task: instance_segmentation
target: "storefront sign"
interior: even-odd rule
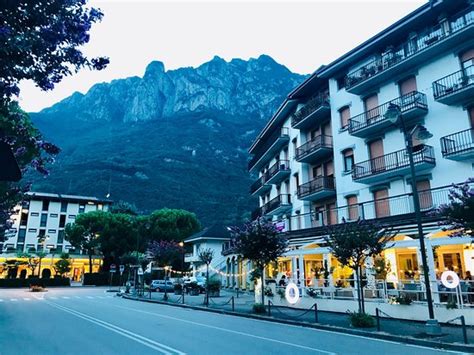
[[[292,304],[296,304],[298,302],[299,298],[299,290],[296,284],[292,282],[291,282],[286,286],[285,293],[285,297],[288,303]]]
[[[275,223],[274,224],[274,225],[277,231],[282,232],[286,231],[285,230],[285,223],[284,221],[280,221]]]
[[[457,288],[460,282],[459,276],[453,271],[444,271],[441,276],[441,281],[444,286],[451,289]]]

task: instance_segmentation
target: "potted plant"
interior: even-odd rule
[[[198,282],[190,282],[188,286],[189,290],[189,294],[192,296],[196,296],[200,294],[200,289],[198,284],[196,283]]]
[[[215,279],[210,279],[209,282],[208,287],[209,297],[219,297],[220,295],[221,282],[219,280]]]
[[[274,295],[273,291],[272,291],[271,287],[267,286],[264,290],[265,296],[269,297],[273,297]]]
[[[182,295],[183,288],[182,284],[176,283],[178,284],[174,284],[174,294],[177,295]]]

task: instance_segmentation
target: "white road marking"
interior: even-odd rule
[[[13,299],[10,299],[10,301],[15,302],[19,300],[15,298],[11,298]]]
[[[28,301],[30,301],[32,299],[24,297],[23,300]]]
[[[93,299],[95,297],[89,296],[86,297],[89,299]]]
[[[59,305],[54,303],[48,302],[49,305],[58,309],[95,324],[123,336],[142,344],[159,352],[163,354],[170,355],[176,354],[179,355],[186,355],[186,354],[176,349],[170,347],[158,342],[114,325],[83,313],[77,311],[70,308]]]
[[[64,299],[70,299],[70,297],[66,296],[61,297]]]
[[[4,300],[2,299],[0,299],[0,302],[4,302]]]
[[[313,351],[323,354],[332,355],[336,355],[336,353],[323,350],[302,345],[287,342],[271,338],[265,337],[243,332],[232,330],[206,324],[192,321],[164,315],[151,312],[143,311],[127,307],[112,305],[115,307],[121,308],[141,313],[148,314],[163,318],[170,319],[186,323],[200,326],[225,332],[235,334],[267,341],[290,346],[295,347],[301,349]]]

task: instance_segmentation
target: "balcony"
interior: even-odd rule
[[[275,163],[275,164],[271,166],[265,174],[266,184],[278,184],[290,175],[291,171],[289,167],[289,161],[287,160],[280,160]]]
[[[441,138],[441,144],[442,154],[445,158],[454,160],[459,161],[467,161],[474,162],[474,128],[465,130]]]
[[[267,192],[271,189],[271,185],[266,183],[266,176],[264,175],[260,177],[250,186],[250,191],[251,195],[259,195],[263,194]]]
[[[309,99],[307,103],[299,110],[292,115],[291,124],[293,128],[298,129],[306,129],[310,127],[318,126],[321,122],[321,120],[330,115],[330,106],[328,94],[318,94],[318,95]]]
[[[394,152],[359,163],[355,164],[352,175],[354,181],[367,184],[372,184],[379,183],[396,176],[404,176],[410,173],[409,155],[406,149]],[[414,148],[413,156],[416,172],[420,173],[434,168],[435,164],[434,150],[432,146],[423,145]]]
[[[289,129],[285,127],[276,130],[271,136],[267,138],[265,142],[259,150],[255,153],[253,158],[249,161],[248,166],[249,172],[253,172],[258,170],[269,160],[276,154],[280,151],[282,147],[288,144],[290,139],[289,136]]]
[[[271,200],[261,207],[261,215],[263,216],[280,215],[286,212],[291,211],[292,206],[291,199],[291,194],[280,194]]]
[[[200,259],[198,255],[194,255],[193,253],[186,253],[184,257],[184,262],[187,263],[194,262],[198,262]]]
[[[333,176],[327,177],[321,176],[299,186],[297,190],[297,195],[300,200],[313,201],[322,199],[336,195],[335,180]]]
[[[252,221],[262,216],[262,211],[260,207],[255,209],[251,212],[251,219]]]
[[[343,223],[343,219],[347,221],[355,221],[360,218],[362,220],[372,220],[376,219],[381,226],[393,226],[412,225],[416,223],[413,202],[413,193],[407,193],[380,199],[366,201],[351,205],[346,205],[324,210],[312,211],[308,213],[290,216],[286,220],[287,224],[293,226],[300,226],[302,221],[308,221],[304,227],[288,232],[289,237],[293,238],[323,236],[326,232],[326,226]],[[432,212],[442,205],[450,202],[449,197],[449,192],[452,186],[444,186],[418,192],[423,222],[435,222],[440,218]]]
[[[395,127],[385,116],[387,110],[390,105],[395,105],[400,108],[400,112],[406,125],[410,125],[414,123],[424,116],[428,111],[426,95],[422,93],[414,91],[385,103],[381,105],[349,119],[349,125],[348,129],[350,134],[357,137],[364,138],[370,137],[375,133],[385,132]]]
[[[305,143],[296,149],[295,159],[299,162],[310,163],[326,157],[332,154],[333,148],[333,143],[332,136],[324,135],[318,135],[309,141]]]
[[[447,105],[462,105],[470,102],[474,102],[474,66],[470,66],[462,70],[456,72],[434,82],[433,83],[433,91],[435,100]]]
[[[470,40],[474,37],[474,7],[470,5],[467,9],[447,19],[445,26],[439,24],[427,29],[413,38],[396,47],[389,48],[385,53],[378,55],[366,65],[352,72],[347,75],[345,85],[348,92],[359,95],[365,93],[384,82],[391,80],[395,77],[404,73],[414,67],[421,64],[439,54],[448,52],[449,49]]]

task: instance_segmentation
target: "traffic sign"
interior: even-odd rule
[[[110,271],[109,269],[110,273],[115,273],[116,271],[116,266],[115,264],[111,264],[110,267]]]
[[[121,275],[124,271],[125,267],[124,265],[120,265],[119,268],[120,273]]]
[[[138,275],[143,275],[143,269],[140,267],[137,272]]]

